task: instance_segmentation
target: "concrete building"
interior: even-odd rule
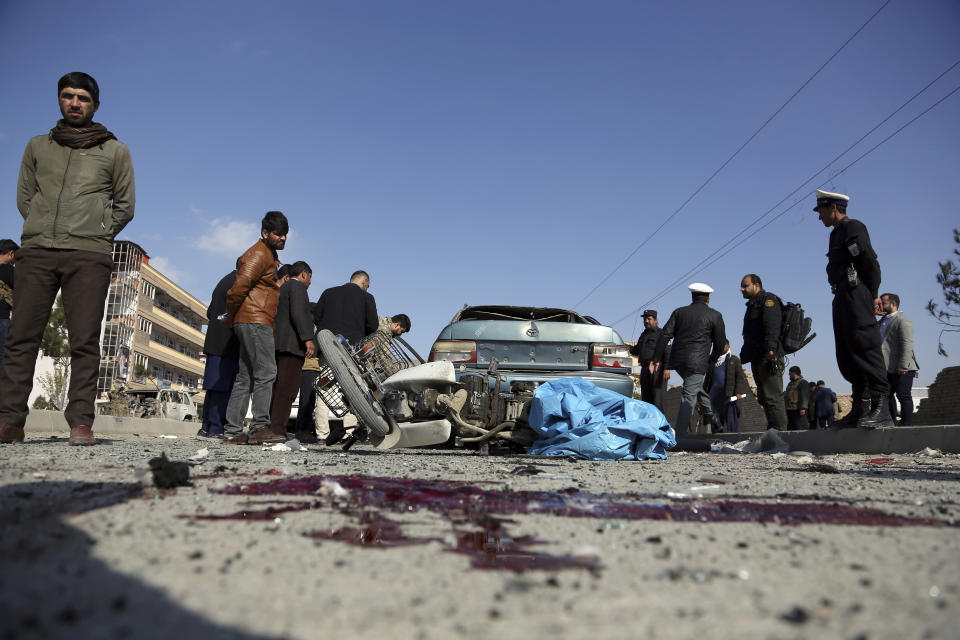
[[[116,241],[113,247],[114,267],[107,299],[101,338],[101,362],[97,391],[108,391],[116,382],[123,382],[131,389],[159,386],[194,391],[201,390],[204,369],[203,342],[207,307],[149,264],[149,257],[141,247],[130,241]]]

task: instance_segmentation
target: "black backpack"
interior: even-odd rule
[[[781,299],[782,311],[781,344],[785,354],[792,354],[804,347],[815,337],[816,333],[810,333],[812,326],[812,319],[805,316],[803,309],[799,303],[784,303]]]

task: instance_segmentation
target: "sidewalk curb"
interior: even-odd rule
[[[126,434],[159,435],[194,436],[200,427],[200,423],[151,418],[150,419],[126,417],[118,417],[101,415],[96,417],[93,427],[94,434]],[[27,433],[56,433],[69,434],[69,429],[62,412],[46,410],[31,410],[27,418],[24,428]]]
[[[946,453],[960,453],[960,425],[942,425],[938,426],[896,427],[867,431],[854,428],[837,431],[828,430],[780,431],[780,436],[789,443],[792,450],[807,451],[816,454],[851,453],[877,454],[884,453],[912,453],[921,451],[927,448],[936,449]],[[745,432],[743,433],[724,433],[701,436],[707,439],[733,443],[760,436],[762,432]]]

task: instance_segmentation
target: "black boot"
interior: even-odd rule
[[[886,399],[882,397],[871,398],[870,406],[871,410],[860,418],[856,425],[859,428],[869,430],[877,428],[890,427],[894,426]]]
[[[855,411],[853,409],[841,418],[834,421],[832,427],[837,430],[849,428],[855,428],[862,415],[862,411]]]

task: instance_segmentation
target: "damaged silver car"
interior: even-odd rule
[[[382,449],[450,443],[486,449],[494,439],[524,451],[537,437],[526,421],[535,389],[545,382],[575,375],[628,396],[633,389],[628,351],[618,333],[589,317],[560,309],[523,307],[486,306],[463,308],[436,339],[427,363],[401,339],[375,333],[354,348],[327,330],[318,332],[317,340],[324,363],[314,389],[333,415],[341,417],[352,411],[360,422],[343,444],[348,449],[356,441],[367,441]]]

